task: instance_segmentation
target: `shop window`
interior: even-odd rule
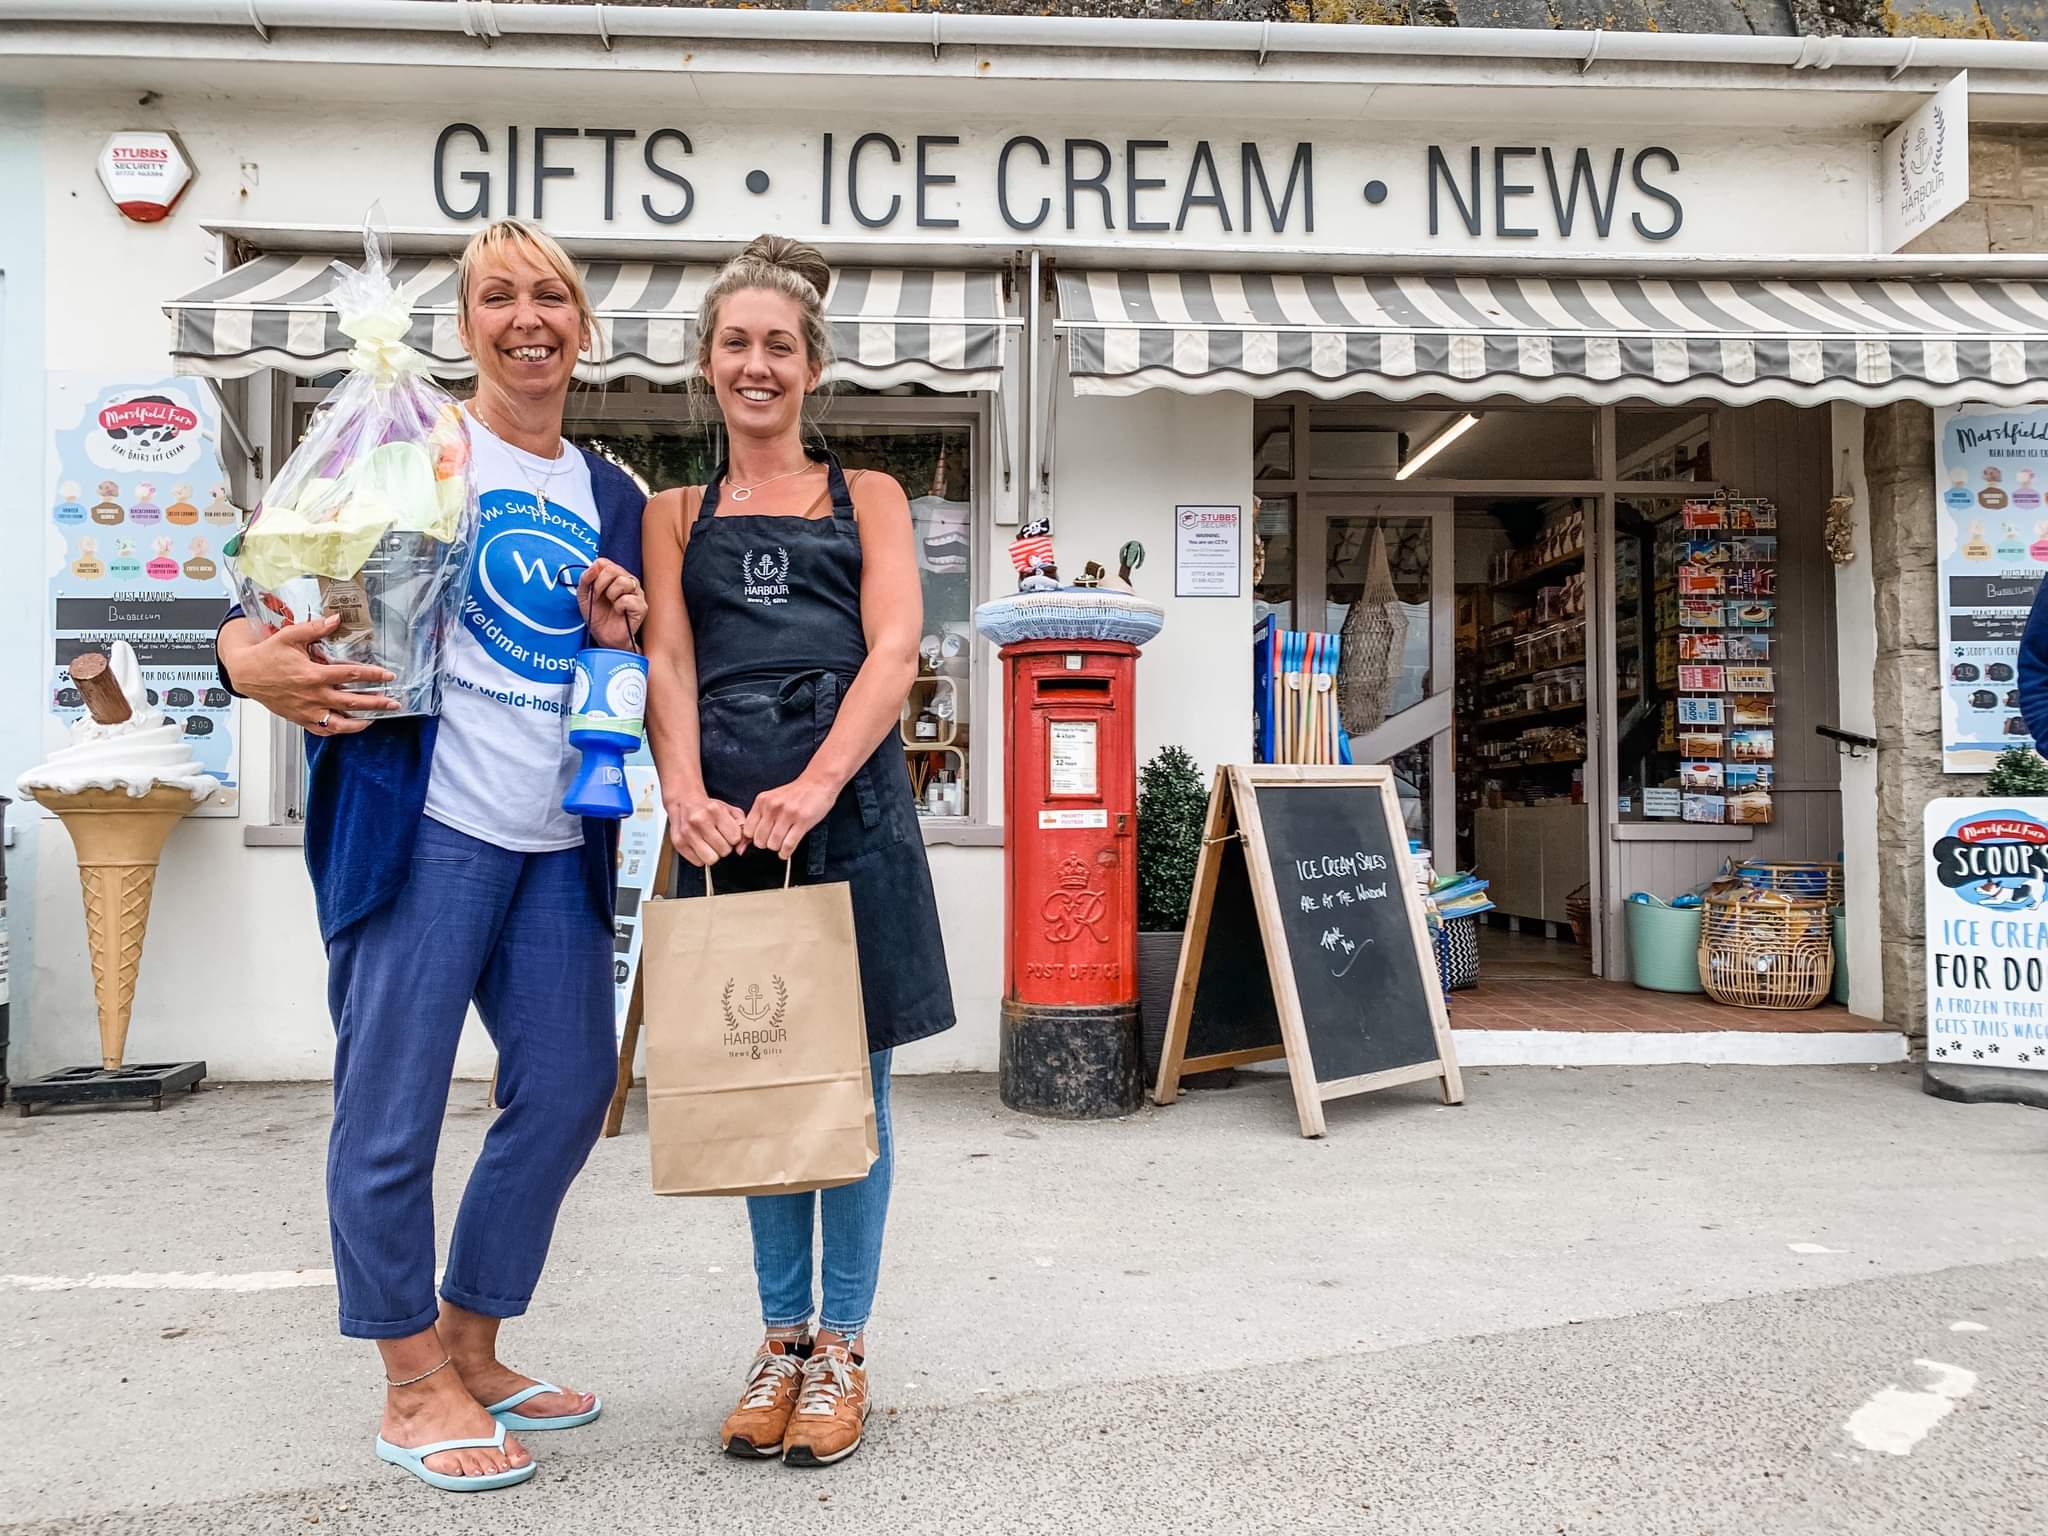
[[[1255,496],[1255,540],[1253,556],[1254,622],[1271,613],[1282,630],[1295,627],[1295,499],[1290,496]]]
[[[1292,413],[1287,407],[1276,410],[1262,409],[1254,413],[1254,477],[1260,480],[1289,480],[1295,476]]]
[[[1305,477],[1313,481],[1384,483],[1398,481],[1418,491],[1431,481],[1586,480],[1597,475],[1597,409],[1583,407],[1469,406],[1447,401],[1419,401],[1411,404],[1374,406],[1311,406]]]
[[[1322,630],[1341,635],[1353,604],[1359,600],[1371,575],[1373,536],[1380,533],[1405,630],[1400,665],[1390,680],[1382,714],[1390,717],[1421,702],[1431,689],[1432,589],[1433,530],[1429,518],[1332,515],[1325,520],[1326,608]]]
[[[978,818],[982,809],[973,798],[980,766],[973,740],[975,686],[972,616],[977,570],[975,526],[977,422],[956,412],[901,421],[860,419],[856,396],[832,400],[820,430],[846,469],[888,472],[902,485],[909,499],[924,608],[919,674],[904,707],[898,730],[921,817],[942,821]],[[569,423],[575,441],[619,463],[651,488],[699,484],[709,478],[723,447],[711,427],[663,419],[626,422],[601,420]]]
[[[941,823],[987,819],[976,795],[982,760],[976,752],[973,729],[979,685],[971,616],[981,572],[976,518],[982,420],[974,409],[961,410],[958,396],[937,400],[882,398],[848,392],[828,402],[821,433],[847,469],[882,470],[897,479],[909,497],[923,597],[924,622],[919,671],[898,727],[921,817]],[[722,435],[714,426],[690,420],[680,404],[628,404],[617,389],[571,397],[567,433],[574,442],[617,464],[649,491],[705,482],[723,452]],[[274,822],[303,821],[307,779],[302,734],[282,731],[275,767]],[[302,441],[327,390],[316,383],[293,391],[290,421],[292,444]]]
[[[919,672],[903,711],[899,729],[920,814],[933,819],[961,819],[976,813],[969,797],[977,768],[972,741],[974,557],[973,437],[967,426],[879,425],[828,427],[825,435],[848,469],[880,469],[894,476],[908,493],[923,593],[924,623]]]
[[[1694,409],[1621,409],[1613,413],[1617,475],[1622,481],[1672,483],[1705,481],[1713,479],[1711,447],[1712,412]]]
[[[1616,501],[1614,553],[1616,710],[1614,737],[1617,769],[1618,813],[1623,820],[1647,820],[1645,789],[1661,790],[1678,784],[1679,764],[1675,702],[1679,660],[1679,606],[1675,578],[1678,501],[1622,497]]]

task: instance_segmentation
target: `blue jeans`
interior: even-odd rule
[[[758,1290],[767,1327],[792,1328],[809,1323],[813,1312],[814,1227],[822,1225],[823,1328],[852,1339],[858,1337],[869,1321],[876,1291],[893,1172],[893,1141],[890,1112],[890,1050],[870,1056],[879,1156],[864,1179],[818,1192],[747,1198]]]
[[[457,1044],[472,998],[499,1052],[495,1115],[455,1221],[441,1295],[460,1307],[499,1318],[523,1314],[543,1266],[560,1203],[601,1131],[616,1080],[611,928],[584,880],[582,848],[542,854],[512,853],[423,818],[407,881],[393,901],[337,935],[329,946],[329,1004],[337,1035],[327,1186],[343,1335],[376,1339],[408,1337],[435,1322],[433,1175]]]

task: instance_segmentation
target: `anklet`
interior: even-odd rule
[[[395,1389],[412,1386],[432,1376],[452,1363],[452,1356],[444,1356],[444,1360],[431,1369],[416,1376],[402,1381],[394,1381],[387,1377],[387,1386]]]

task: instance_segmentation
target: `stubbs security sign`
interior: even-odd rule
[[[1925,814],[1927,1032],[1930,1061],[2048,1071],[2048,799],[1999,800],[1944,798],[1928,804]]]
[[[1969,184],[1969,122],[1967,72],[1954,78],[1884,140],[1881,157],[1880,201],[1883,251],[1893,253],[1967,201]]]

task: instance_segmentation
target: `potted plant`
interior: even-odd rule
[[[2013,746],[2001,754],[1987,778],[1984,791],[1985,796],[2010,797],[2031,797],[2048,796],[2048,762],[2028,746]],[[1141,850],[1141,883],[1142,879],[1142,854]]]
[[[1202,847],[1208,807],[1208,789],[1192,757],[1182,748],[1168,745],[1144,764],[1139,773],[1137,849],[1138,924],[1138,973],[1143,1054],[1148,1083],[1155,1081],[1165,1036],[1194,879]]]

